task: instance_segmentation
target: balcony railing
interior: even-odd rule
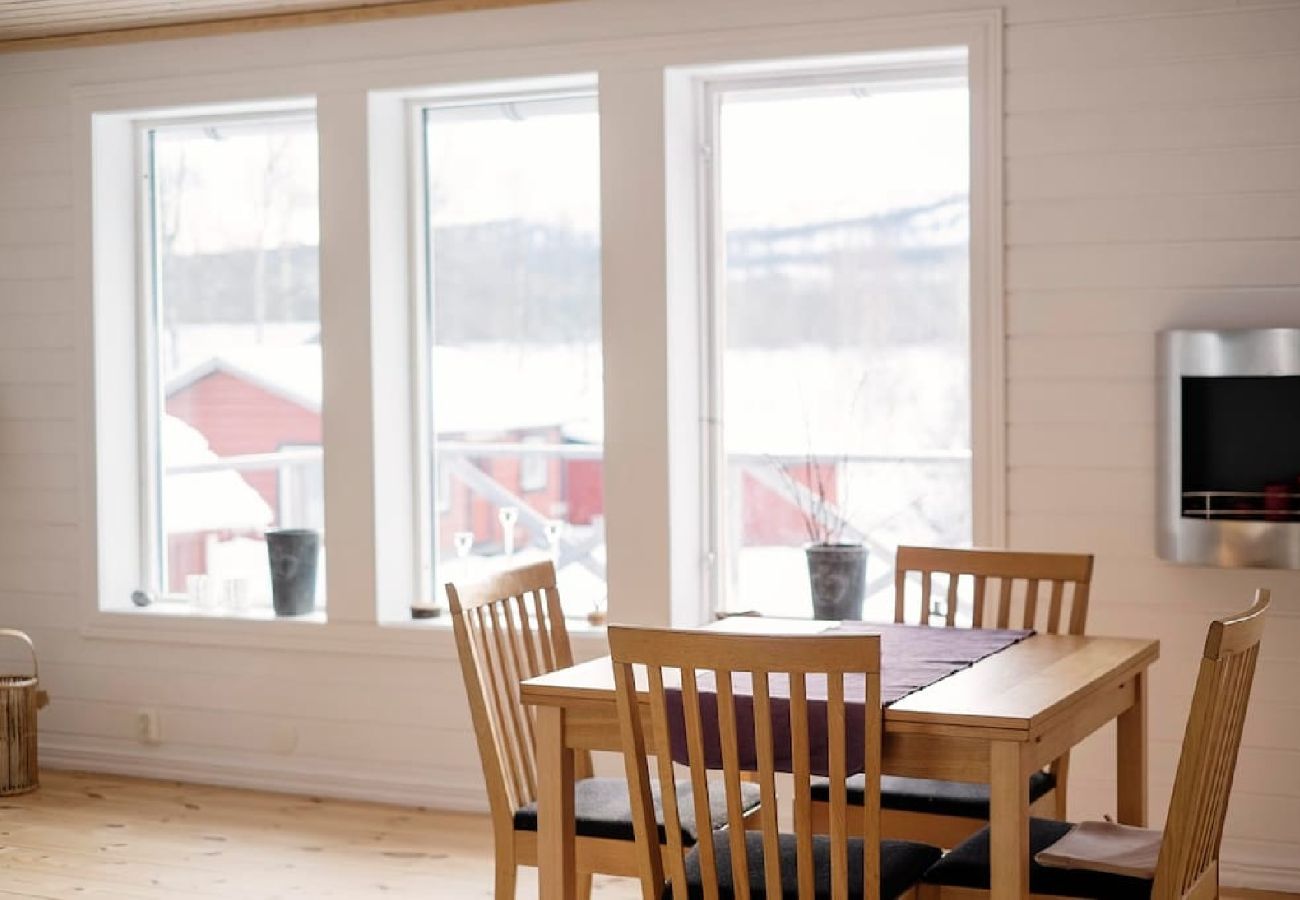
[[[557,536],[552,528],[555,520],[534,509],[524,497],[474,463],[479,460],[540,458],[567,461],[600,461],[603,457],[603,445],[587,444],[438,441],[435,460],[470,491],[497,511],[508,506],[518,511],[518,523],[533,546],[554,551],[558,571],[576,565],[604,583],[606,577],[604,517],[596,516],[589,527],[563,529]],[[744,474],[798,510],[814,509],[827,520],[835,523],[844,539],[863,542],[880,565],[872,567],[878,574],[867,584],[867,596],[892,585],[894,547],[853,522],[842,508],[782,472],[783,467],[830,465],[970,465],[970,451],[907,451],[891,453],[816,454],[730,454],[726,460],[732,476]],[[245,472],[273,470],[287,472],[298,467],[319,466],[324,458],[320,447],[243,455],[167,467],[166,474],[175,475],[226,470]]]

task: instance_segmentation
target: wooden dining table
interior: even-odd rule
[[[991,893],[994,898],[1020,898],[1028,896],[1029,777],[1112,719],[1117,720],[1116,817],[1120,823],[1145,826],[1147,818],[1147,670],[1160,654],[1157,640],[1116,637],[1034,634],[884,708],[883,773],[893,775],[990,784]],[[574,900],[576,893],[574,798],[575,750],[622,751],[610,657],[601,657],[522,682],[521,700],[535,709],[538,777],[538,862],[541,900]],[[762,618],[726,619],[707,628],[769,635],[818,633],[837,623]],[[642,719],[648,734],[652,729],[648,698],[642,694]]]

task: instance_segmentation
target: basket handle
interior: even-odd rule
[[[0,628],[0,636],[7,637],[11,637],[20,640],[26,644],[30,653],[31,657],[33,672],[33,678],[39,681],[39,675],[36,655],[33,642],[27,634],[21,631],[13,629]]]

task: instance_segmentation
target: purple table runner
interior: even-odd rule
[[[881,701],[885,707],[1032,635],[1034,631],[955,628],[850,622],[828,629],[827,633],[881,634]],[[812,772],[818,775],[829,775],[826,676],[809,676],[806,680]],[[789,677],[773,675],[768,679],[776,771],[791,772]],[[751,677],[737,672],[732,679],[741,769],[753,771],[758,768],[754,736],[754,715]],[[849,676],[845,678],[846,746],[850,775],[861,771],[864,754],[862,743],[865,708],[865,678]],[[722,769],[716,682],[712,672],[698,672],[697,676],[706,764],[709,769]],[[674,761],[683,764],[689,763],[680,688],[666,690],[670,737]]]

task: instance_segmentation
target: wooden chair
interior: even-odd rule
[[[1223,829],[1270,593],[1260,589],[1250,610],[1210,623],[1153,878],[1118,875],[1083,869],[1052,868],[1037,864],[1032,857],[1065,835],[1072,827],[1069,823],[1034,819],[1030,824],[1030,889],[1034,896],[1166,900],[1200,900],[1219,897],[1219,854]],[[961,898],[985,896],[989,883],[988,834],[986,829],[952,851],[927,874],[923,898]]]
[[[574,664],[552,563],[545,561],[507,571],[476,585],[446,587],[457,646],[488,794],[495,844],[496,900],[514,898],[517,865],[537,865],[537,770],[534,743],[534,713],[519,700],[519,681]],[[578,753],[575,762],[576,857],[578,869],[586,876],[580,884],[584,895],[590,894],[592,872],[635,877],[637,870],[629,793],[623,779],[593,778],[590,753]],[[693,816],[679,823],[685,840],[693,841],[697,830]],[[726,811],[719,806],[710,811],[709,825],[725,820]],[[758,805],[757,787],[745,797],[749,812]]]
[[[879,636],[869,635],[765,636],[618,627],[610,627],[609,636],[628,783],[632,790],[642,894],[645,900],[665,898],[665,868],[674,900],[732,898],[797,898],[803,900],[892,897],[910,893],[923,870],[940,855],[935,847],[879,840],[877,792],[881,755]],[[861,767],[866,774],[867,811],[850,836],[844,790],[833,796],[830,836],[813,834],[809,791],[813,754],[823,748],[810,746],[809,722],[825,714],[827,771],[843,786],[848,770],[846,694],[855,690],[864,700]],[[715,794],[724,795],[729,828],[700,835],[697,847],[688,851],[674,826],[682,814],[674,800],[679,790],[662,790],[669,841],[662,856],[651,836],[655,832],[647,753],[656,755],[659,784],[676,786],[678,777],[672,759],[668,685],[680,684],[680,721],[697,817]],[[788,747],[795,786],[794,834],[779,832],[774,757]],[[762,793],[758,829],[746,831],[742,818],[742,747],[749,746],[744,768],[754,770]],[[775,742],[770,695],[781,684],[789,697],[789,739]],[[751,681],[753,732],[737,726],[748,718],[736,707],[732,673]],[[716,716],[703,717],[696,678],[699,673],[711,673],[716,687]],[[818,712],[813,677],[825,675],[825,706]],[[644,666],[649,696],[638,695],[634,666]],[[653,734],[651,746],[642,721],[643,702],[650,710]],[[713,736],[720,759],[706,760],[706,735]],[[710,764],[722,773],[721,782],[707,778]],[[850,675],[862,676],[853,686],[846,683]]]
[[[895,566],[895,622],[933,626],[939,618],[945,627],[962,627],[957,615],[961,580],[972,584],[972,617],[969,627],[1034,629],[1047,633],[1084,634],[1093,564],[1092,555],[899,546]],[[951,847],[971,836],[988,822],[989,790],[987,785],[885,776],[881,787],[882,832],[885,836]],[[1065,819],[1068,753],[1030,778],[1030,798],[1035,812]],[[814,810],[818,829],[825,830],[829,814],[824,783],[814,784]],[[851,816],[861,805],[858,778],[850,781]],[[936,576],[947,577],[942,604],[936,610],[935,597]],[[919,594],[906,588],[919,577]]]

